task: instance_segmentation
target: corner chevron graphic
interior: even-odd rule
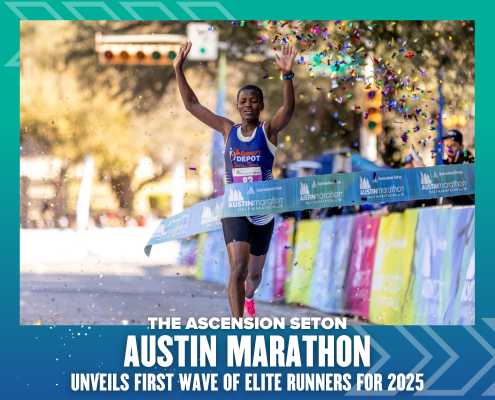
[[[481,335],[471,326],[463,326],[492,356],[491,360],[476,373],[473,377],[462,389],[456,390],[431,390],[429,389],[436,380],[445,373],[448,369],[459,357],[430,327],[424,327],[426,332],[451,356],[449,360],[425,383],[425,390],[413,394],[416,396],[462,396],[478,382],[495,363],[495,351]],[[493,326],[487,323],[494,331],[495,321]]]

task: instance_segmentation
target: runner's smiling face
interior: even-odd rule
[[[250,122],[258,120],[261,112],[264,108],[264,103],[260,102],[260,98],[257,92],[253,90],[244,90],[240,92],[237,104],[237,109],[241,117],[242,121]]]

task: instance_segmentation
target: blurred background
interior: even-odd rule
[[[200,201],[223,194],[223,142],[221,136],[199,122],[184,109],[176,84],[173,61],[182,42],[191,40],[194,48],[184,67],[186,76],[202,105],[239,123],[236,102],[237,89],[246,84],[256,84],[263,90],[265,107],[260,119],[270,119],[283,104],[281,78],[273,59],[283,41],[291,43],[298,52],[293,70],[296,99],[295,117],[280,135],[274,170],[275,178],[400,167],[413,145],[427,166],[441,163],[441,134],[454,127],[464,134],[464,145],[475,155],[474,124],[474,21],[212,21],[194,22],[168,21],[21,21],[20,120],[20,203],[21,261],[78,259],[82,257],[135,260],[143,265],[143,248],[159,220],[175,214]],[[162,252],[155,253],[162,264],[172,263],[180,251],[179,244],[162,245]],[[122,238],[119,246],[110,246],[117,234],[101,233],[107,228],[133,229],[138,235]],[[53,231],[45,243],[28,232],[41,229]],[[373,90],[363,77],[373,76],[379,90],[372,100],[368,94]],[[83,249],[72,247],[70,235],[88,244]],[[83,236],[96,228],[100,236]]]
[[[76,227],[76,212],[86,156],[91,155],[94,161],[89,186],[91,212],[87,227],[124,226],[142,226],[154,215],[163,218],[172,214],[174,188],[183,187],[183,207],[188,207],[222,189],[213,187],[216,163],[222,165],[221,153],[213,145],[214,133],[185,111],[178,93],[172,62],[178,47],[187,38],[186,21],[21,21],[20,204],[20,228]],[[280,176],[282,167],[299,161],[314,160],[329,150],[360,155],[381,166],[398,167],[413,143],[427,165],[434,165],[436,160],[431,157],[438,131],[430,131],[425,118],[407,123],[397,111],[386,108],[379,115],[373,130],[362,114],[367,106],[364,81],[349,81],[345,93],[353,96],[339,104],[333,97],[332,86],[339,85],[338,91],[352,75],[343,65],[339,71],[319,61],[318,53],[332,46],[328,53],[338,53],[344,36],[352,35],[359,22],[345,21],[292,21],[281,28],[282,21],[237,21],[208,21],[206,31],[193,32],[199,57],[185,63],[186,75],[202,104],[237,122],[236,97],[239,88],[248,83],[260,86],[264,92],[266,106],[261,119],[269,119],[282,105],[280,77],[273,63],[276,44],[270,44],[276,34],[296,32],[307,35],[293,44],[299,52],[295,69],[294,85],[297,98],[295,116],[279,138],[275,176]],[[379,70],[383,62],[389,61],[397,72],[412,79],[421,90],[411,105],[422,109],[430,117],[440,113],[444,128],[456,127],[462,131],[467,148],[474,153],[474,21],[363,21],[357,47],[363,46],[369,57],[383,60],[373,66]],[[133,35],[164,35],[172,36],[158,44],[137,44],[122,57],[126,37]],[[149,60],[161,45],[163,55],[149,65],[134,55],[140,51]],[[97,34],[104,38],[113,35],[115,44],[108,44],[98,53]],[[315,26],[329,31],[324,39],[319,36],[311,48]],[[401,48],[414,49],[414,58],[408,58],[399,52]],[[413,133],[407,144],[399,138],[407,129]],[[369,63],[354,74],[363,74],[365,68],[374,67]],[[371,140],[365,140],[364,130],[370,131]],[[104,53],[112,50],[112,58],[106,60]],[[421,129],[412,132],[414,124]]]

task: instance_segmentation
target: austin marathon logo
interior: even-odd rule
[[[376,188],[372,188],[368,179],[366,178],[360,177],[360,195],[369,199],[387,198],[400,197],[404,196],[404,186],[397,186],[393,183],[391,187]],[[401,179],[403,178],[400,176],[384,176],[377,179],[372,180],[373,184],[382,181]]]
[[[229,189],[229,195],[228,199],[229,203],[228,208],[236,208],[240,211],[267,211],[267,213],[276,212],[283,207],[283,197],[277,198],[273,195],[271,199],[253,200],[244,200],[244,199],[240,191],[235,189]],[[275,189],[281,189],[280,187]]]
[[[435,183],[435,178],[440,178],[440,176],[446,176],[446,177],[451,175],[455,178],[457,178],[456,174],[457,175],[461,175],[464,173],[461,171],[438,172],[434,171],[433,178],[426,173],[421,172],[421,183],[423,191],[428,191],[429,194],[443,193],[450,192],[461,192],[467,190],[467,181],[457,180],[450,182],[445,182]]]
[[[203,206],[203,208],[201,218],[201,224],[205,224],[216,223],[220,220],[220,216],[216,216],[212,215],[211,207],[207,206]],[[216,208],[215,206],[215,210],[219,209],[218,205],[218,203]]]
[[[186,231],[188,225],[187,220],[182,224],[172,228],[171,227],[172,224],[179,222],[183,219],[187,219],[188,215],[187,214],[175,219],[173,219],[167,223],[164,221],[160,224],[154,233],[153,232],[152,238],[161,238],[165,237],[166,238],[172,236],[176,234],[181,234]]]
[[[327,202],[338,202],[342,201],[343,196],[343,192],[339,191],[320,193],[311,194],[307,183],[300,182],[300,201],[311,202],[315,204]],[[319,186],[341,183],[336,181],[332,182],[318,182],[314,181],[310,189],[315,189]]]

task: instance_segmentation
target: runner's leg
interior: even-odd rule
[[[266,257],[266,254],[262,256],[255,256],[250,254],[249,258],[246,285],[245,297],[249,299],[253,298],[255,292],[259,285],[261,281],[262,276],[262,272]]]
[[[230,270],[228,288],[228,296],[233,318],[238,318],[243,317],[245,297],[245,289],[244,284],[247,275],[250,252],[249,236],[250,232],[250,222],[244,217],[235,217],[231,218],[226,218],[222,219],[223,230],[229,258]]]
[[[274,221],[273,219],[265,225],[250,225],[250,253],[248,268],[246,287],[246,298],[252,299],[256,290],[261,282],[263,268],[269,248],[274,228]]]
[[[248,266],[250,259],[250,247],[249,243],[236,241],[228,244],[227,247],[230,264],[230,270],[228,288],[228,296],[233,318],[239,318],[243,317],[244,306],[245,302],[245,289],[244,284],[248,271]]]

